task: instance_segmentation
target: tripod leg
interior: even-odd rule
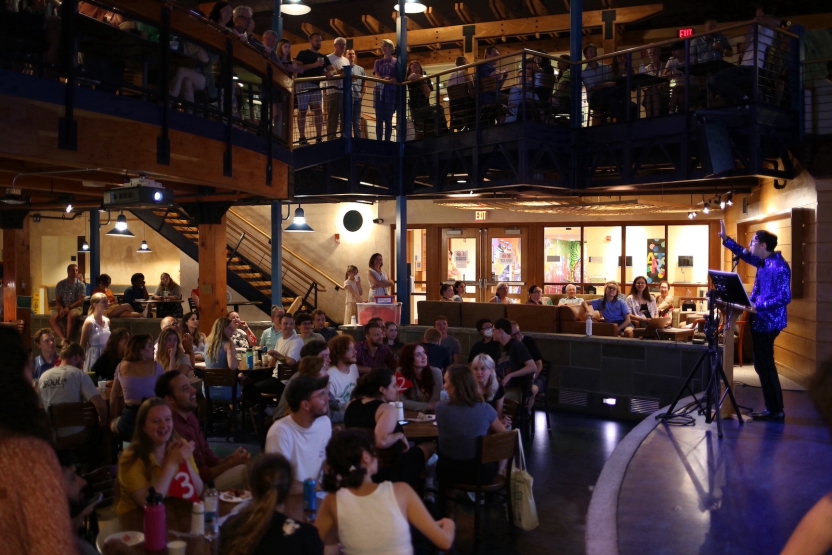
[[[690,384],[708,354],[706,350],[699,358],[687,378],[685,382],[669,407],[667,412],[656,417],[657,419],[666,418],[671,418],[678,402],[684,397],[685,390],[689,390],[695,396],[696,392],[692,391]]]
[[[713,386],[713,391],[712,393],[715,400],[716,400],[714,408],[715,418],[717,422],[718,434],[719,439],[723,438],[723,433],[721,409],[722,399],[720,395],[720,380],[716,379],[715,378]],[[719,367],[719,371],[721,372],[721,367]]]

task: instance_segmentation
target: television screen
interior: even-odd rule
[[[678,259],[678,266],[681,267],[693,267],[693,256],[679,256]]]

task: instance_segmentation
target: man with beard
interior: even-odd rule
[[[384,344],[384,326],[375,321],[371,321],[364,327],[365,339],[366,340],[357,345],[355,352],[355,361],[360,374],[364,374],[369,372],[374,368],[381,367],[385,367],[391,370],[395,370],[395,362],[393,354],[390,348]]]

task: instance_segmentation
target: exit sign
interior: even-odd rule
[[[689,38],[694,36],[694,29],[692,28],[686,28],[684,29],[679,29],[678,33],[678,37],[681,39]]]
[[[487,217],[487,211],[475,211],[475,221],[485,221]]]

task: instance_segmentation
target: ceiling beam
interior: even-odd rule
[[[364,34],[341,20],[336,18],[329,20],[330,26],[336,33],[339,36],[347,38],[349,37],[364,36]]]
[[[548,10],[545,7],[540,0],[525,0],[526,7],[531,14],[535,16],[544,16],[548,14]]]
[[[434,27],[448,27],[452,24],[440,13],[436,9],[432,7],[428,7],[424,15],[428,20],[430,24]]]
[[[489,0],[489,4],[490,8],[496,19],[501,20],[506,20],[515,19],[515,16],[502,0]]]
[[[362,22],[369,32],[373,34],[387,34],[394,33],[394,30],[388,27],[383,24],[377,19],[370,15],[362,15]]]
[[[412,17],[407,17],[407,23],[408,31],[420,30],[424,28],[416,22]],[[398,11],[394,10],[391,15],[392,18],[395,22],[398,18]]]
[[[474,23],[474,37],[477,41],[491,38],[514,37],[538,33],[545,34],[570,30],[570,14],[560,14],[510,20]],[[414,47],[461,42],[466,39],[462,25],[412,31],[408,32],[408,47]],[[662,3],[616,9],[616,24],[629,24],[637,22],[659,13],[663,10]],[[353,46],[356,51],[367,52],[375,51],[380,49],[382,39],[396,40],[395,33],[386,33],[353,38]],[[584,12],[582,21],[584,29],[601,28],[603,23],[601,10]],[[306,47],[293,46],[293,56]]]
[[[307,22],[301,23],[301,28],[308,36],[314,33],[319,33],[322,37],[323,41],[329,41],[334,40],[335,37],[328,33],[318,28],[312,24]]]
[[[457,2],[454,4],[454,8],[461,21],[465,24],[471,24],[480,22],[482,20],[480,18],[471,12],[466,4],[462,2]]]
[[[507,54],[525,47],[529,49],[538,51],[543,50],[550,53],[565,52],[569,52],[569,38],[554,39],[548,38],[544,38],[539,40],[530,40],[523,43],[514,43],[500,47],[501,54]],[[457,57],[466,55],[462,47],[457,47],[443,48],[439,50],[428,52],[411,52],[408,56],[408,61],[418,61],[424,66],[454,63]],[[484,56],[485,46],[479,48],[478,56]]]
[[[288,40],[293,45],[297,44],[301,44],[306,45],[308,42],[308,38],[303,38],[288,31],[284,30],[282,35],[284,39]]]

